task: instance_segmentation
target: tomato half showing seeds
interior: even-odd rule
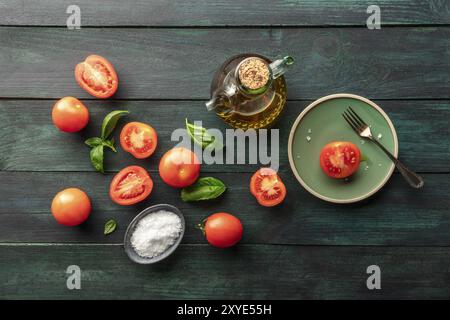
[[[138,122],[130,122],[124,126],[121,132],[120,137],[120,142],[123,149],[127,152],[131,153],[135,157],[139,159],[143,159],[148,157],[153,154],[156,148],[157,144],[157,135],[155,130],[150,126],[144,123]]]
[[[338,141],[334,142],[331,142],[324,146],[320,154],[320,165],[325,174],[333,178],[346,178],[353,174],[358,170],[361,158],[361,154],[359,148],[354,144],[350,142],[343,142]]]
[[[208,217],[203,223],[200,227],[203,230],[207,240],[211,245],[216,247],[223,248],[231,247],[240,241],[242,237],[243,231],[243,227],[240,220],[236,217],[230,214],[221,212],[222,213],[216,213]]]
[[[85,61],[78,63],[75,69],[75,78],[79,85],[90,94],[95,97],[104,99],[112,96],[117,91],[118,85],[118,77],[112,64],[106,58],[96,55],[89,55]]]
[[[285,199],[286,193],[286,187],[277,173],[277,172],[270,168],[260,168],[252,177],[250,183],[250,190],[253,196],[257,199],[258,203],[262,205],[267,207],[271,207],[279,204]]]
[[[148,173],[145,169],[139,166],[128,166],[115,175],[111,182],[109,191],[110,197],[114,202],[120,205],[131,205],[144,200],[150,195],[153,187],[153,182]]]
[[[55,126],[60,130],[64,132],[77,132],[81,130],[86,126],[89,121],[89,111],[81,101],[73,97],[64,97],[56,102],[52,110],[52,120]]]
[[[200,163],[197,156],[191,150],[181,147],[177,147],[170,150],[164,154],[160,161],[159,168],[159,173],[163,181],[170,186],[177,188],[184,188],[194,183],[198,179],[200,172]]]
[[[56,194],[52,202],[51,207],[51,211],[54,217],[58,223],[68,226],[76,226],[82,223],[89,217],[91,210],[91,203],[89,198],[85,192],[77,188],[68,188],[63,190]]]

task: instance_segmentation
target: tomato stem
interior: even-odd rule
[[[200,229],[205,237],[206,233],[205,232],[205,225],[206,219],[202,221],[202,223],[196,225],[196,228]]]
[[[366,155],[361,152],[360,160],[360,164],[362,162],[368,162],[369,160],[369,159]]]

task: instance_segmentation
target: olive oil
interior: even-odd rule
[[[285,80],[282,75],[286,69],[286,64],[289,65],[294,61],[289,56],[282,60],[278,60],[272,63],[266,58],[260,55],[254,54],[242,54],[229,59],[220,67],[215,76],[211,86],[211,91],[212,99],[207,104],[208,110],[214,110],[226,123],[235,128],[239,128],[245,130],[250,128],[257,129],[271,127],[281,115],[286,102],[287,93]],[[242,67],[250,59],[257,59],[263,61],[268,68],[271,67],[270,71],[271,77],[267,84],[263,83],[260,88],[254,82],[241,80]],[[252,69],[255,81],[261,81],[262,77],[258,77]],[[241,83],[249,83],[253,88],[244,87]],[[261,69],[263,76],[265,70]]]

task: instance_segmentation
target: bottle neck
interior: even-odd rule
[[[294,59],[290,56],[285,56],[284,58],[273,61],[269,66],[270,69],[272,74],[273,79],[276,79],[282,75],[287,71],[289,67],[293,65],[294,61]]]

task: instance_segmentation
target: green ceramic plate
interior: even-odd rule
[[[387,115],[381,108],[371,101],[360,96],[349,94],[334,94],[319,99],[309,105],[297,118],[291,130],[288,145],[289,162],[294,174],[303,187],[314,195],[324,200],[336,203],[350,203],[359,201],[373,195],[388,181],[394,169],[394,164],[376,145],[367,140],[362,140],[343,119],[342,114],[350,105],[371,127],[373,136],[379,138],[381,143],[396,156],[398,155],[398,142],[395,128]],[[358,145],[366,161],[361,163],[357,172],[352,176],[346,179],[333,179],[324,174],[320,167],[319,160],[320,152],[323,146],[332,141],[349,141]]]

